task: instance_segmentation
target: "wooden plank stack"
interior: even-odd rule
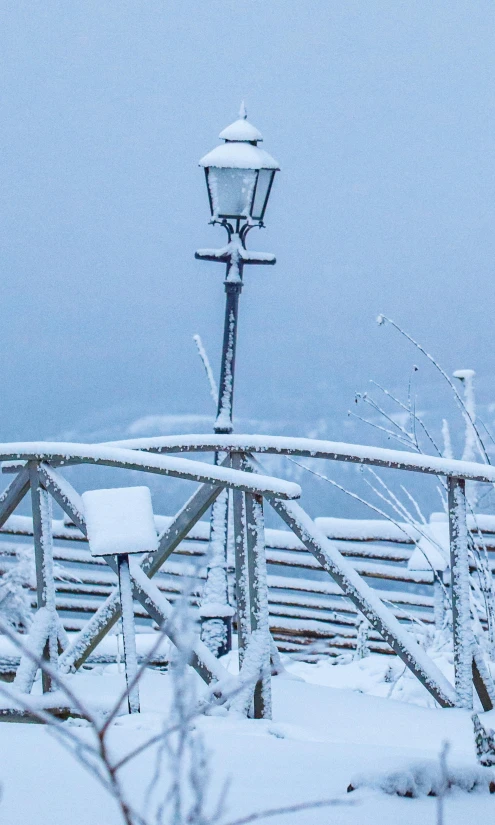
[[[358,631],[362,618],[353,605],[291,532],[284,530],[266,529],[270,624],[273,636],[280,650],[307,661],[314,661],[324,655],[336,656],[346,651],[355,651]],[[421,634],[434,623],[434,573],[429,570],[409,570],[407,566],[418,538],[410,526],[393,524],[384,520],[355,520],[322,518],[316,520],[321,530],[337,544],[339,550],[378,593],[400,621]],[[62,520],[53,520],[53,527],[56,580],[56,606],[67,631],[78,631],[116,585],[115,576],[103,559],[91,556],[86,539],[74,525]],[[193,575],[197,580],[190,594],[191,602],[198,604],[204,575],[204,560],[208,545],[209,523],[199,521],[154,579],[159,588],[173,602],[182,591],[185,582]],[[0,577],[12,569],[19,559],[32,557],[32,518],[14,515],[10,517],[0,531]],[[492,570],[495,566],[495,517],[481,516],[477,518]],[[392,654],[390,647],[371,629],[368,634],[368,648],[376,653]],[[138,631],[151,630],[151,621],[140,605],[134,605]],[[172,519],[156,515],[157,530],[162,531]],[[34,578],[31,589],[33,609],[36,604]],[[12,666],[0,664],[0,671],[9,672]],[[443,579],[448,588],[449,574]]]

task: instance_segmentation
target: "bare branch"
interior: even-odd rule
[[[408,498],[411,502],[416,511],[418,516],[420,520],[423,524],[427,524],[427,521],[421,510],[417,501],[407,489],[404,485],[401,484],[400,487],[404,493]]]
[[[491,463],[483,441],[476,425],[460,394],[450,378],[437,361],[426,351],[422,345],[418,342],[394,321],[383,315],[379,315],[379,321],[382,325],[384,321],[389,323],[404,337],[424,355],[442,376],[449,386],[453,393],[456,402],[463,416],[467,417],[471,424],[476,435],[481,454],[487,464]]]
[[[349,410],[347,415],[354,417],[364,423],[372,427],[385,433],[390,437],[397,441],[401,444],[410,447],[412,447],[419,452],[419,448],[411,441],[387,428],[377,424],[376,422],[373,422]]]
[[[195,343],[200,357],[204,367],[209,384],[211,396],[216,409],[218,402],[218,388],[213,373],[209,359],[199,334],[196,334],[192,337]]]
[[[351,806],[355,804],[353,800],[331,799],[308,802],[268,809],[260,812],[255,812],[249,815],[228,822],[224,825],[244,825],[274,816],[296,813],[302,811],[327,807],[336,806]]]

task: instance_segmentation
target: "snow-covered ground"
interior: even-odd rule
[[[470,714],[459,710],[442,710],[432,707],[428,695],[406,674],[396,658],[372,655],[360,661],[335,665],[325,662],[315,665],[285,661],[287,673],[273,678],[274,721],[247,720],[233,714],[198,717],[195,723],[203,734],[212,759],[211,795],[214,802],[226,778],[231,777],[223,823],[258,810],[318,799],[340,798],[346,805],[271,817],[273,825],[362,825],[366,823],[385,825],[426,825],[436,822],[436,799],[427,796],[418,799],[400,798],[366,787],[349,794],[346,787],[361,774],[402,770],[427,759],[435,768],[443,740],[451,742],[450,765],[476,766]],[[3,791],[0,806],[0,823],[7,825],[119,825],[121,821],[111,799],[93,777],[70,757],[45,726],[36,725],[0,723],[0,779]],[[118,717],[111,734],[111,747],[121,755],[160,728],[171,702],[171,675],[149,670],[141,684],[142,715]],[[463,825],[467,821],[486,821],[495,816],[495,795],[455,791],[446,798],[446,825]],[[123,676],[113,664],[71,677],[72,684],[87,697],[96,701],[114,694],[123,686]],[[151,750],[124,769],[128,797],[136,803],[143,800],[156,755]],[[482,716],[484,723],[495,727],[495,711]],[[88,732],[82,727],[78,732],[84,737]]]

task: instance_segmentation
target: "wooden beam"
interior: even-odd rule
[[[120,617],[121,613],[117,588],[97,612],[89,623],[91,627],[82,631],[84,642],[82,649],[77,640],[65,651],[61,661],[79,667]],[[139,568],[139,574],[135,565],[131,565],[131,574],[134,598],[141,603],[147,612],[160,626],[169,619],[172,608],[169,602],[149,579],[151,571],[155,572],[151,554],[148,558],[148,570]],[[57,501],[70,516],[81,530],[86,534],[86,526],[83,515],[78,505],[79,495],[64,478],[62,484],[56,471],[51,468],[42,467],[43,481]],[[179,536],[187,533],[201,516],[206,508],[205,503],[213,491],[200,488],[181,510],[167,532],[169,547],[176,541],[180,542]],[[218,678],[227,676],[227,672],[209,653],[204,645],[198,641],[193,651],[190,663],[207,684]],[[117,563],[114,557],[109,556],[104,558],[112,569],[117,573]],[[173,631],[167,629],[167,634],[174,642]],[[77,660],[72,657],[77,650]],[[163,545],[160,552],[164,552]]]
[[[29,474],[31,491],[37,590],[37,609],[45,608],[51,617],[48,627],[48,633],[43,652],[43,660],[50,663],[56,669],[58,661],[58,633],[53,565],[52,514],[51,501],[49,495],[41,485],[37,465],[33,462],[29,462]],[[44,694],[52,689],[52,682],[50,677],[43,669],[42,674],[42,686]]]
[[[299,485],[261,474],[254,476],[245,472],[215,465],[209,465],[203,462],[171,456],[159,456],[137,451],[99,445],[42,442],[1,444],[0,462],[21,459],[38,463],[56,463],[62,466],[67,461],[78,460],[84,464],[116,467],[151,473],[220,486],[239,489],[262,495],[266,493],[276,494],[279,498],[288,499],[298,498],[301,492]]]
[[[30,481],[29,472],[27,467],[23,467],[3,492],[0,496],[0,526],[3,526],[28,491],[30,486]]]
[[[253,702],[254,708],[254,718],[272,718],[271,685],[271,640],[269,621],[268,590],[266,568],[263,505],[262,498],[246,494],[245,498],[249,592],[251,633],[256,640],[260,654],[260,677],[255,685]]]
[[[474,638],[472,626],[468,550],[468,535],[466,513],[465,480],[454,477],[448,477],[448,494],[451,580],[453,627],[455,682],[458,706],[468,709],[473,708],[473,677],[472,668],[473,660]]]
[[[297,502],[283,502],[273,497],[268,497],[270,504],[290,528],[297,535],[326,571],[334,578],[346,595],[366,617],[373,626],[442,707],[455,707],[457,703],[455,693],[452,686],[411,636],[405,631],[391,611],[386,608],[376,594],[342,556],[338,550],[318,529],[312,520]]]
[[[420,454],[399,450],[329,441],[266,435],[232,435],[203,434],[190,436],[166,436],[154,438],[144,438],[110,442],[112,446],[162,454],[193,452],[208,452],[221,451],[286,455],[348,462],[443,476],[451,476],[495,484],[495,467],[483,464]]]

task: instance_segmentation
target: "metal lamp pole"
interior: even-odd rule
[[[194,256],[200,260],[220,262],[226,264],[225,291],[226,295],[223,340],[218,402],[214,432],[222,435],[233,432],[233,405],[239,302],[243,284],[243,271],[246,264],[274,265],[276,260],[273,254],[252,252],[246,249],[246,236],[254,226],[262,227],[264,214],[278,164],[268,154],[257,147],[262,135],[247,120],[245,108],[241,105],[240,118],[219,135],[226,143],[204,157],[200,163],[205,169],[207,185],[213,224],[218,223],[226,229],[228,237],[227,245],[221,249],[200,249]],[[212,505],[206,582],[201,606],[202,626],[202,638],[215,655],[219,656],[231,650],[233,608],[229,604],[227,566],[229,496],[225,490]],[[226,456],[217,452],[214,463],[221,463]]]

